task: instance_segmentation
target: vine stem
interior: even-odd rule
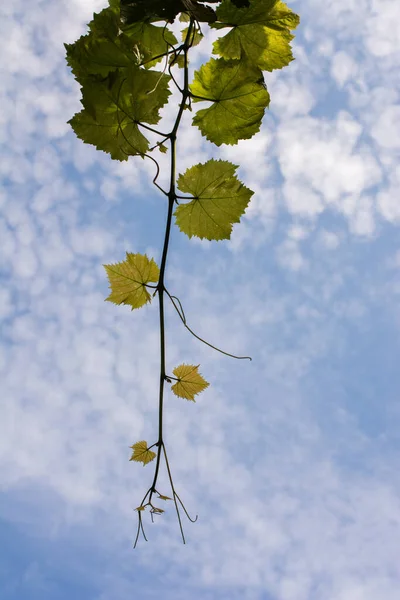
[[[157,287],[159,303],[160,343],[160,369],[159,392],[159,409],[158,442],[157,441],[158,450],[154,475],[149,498],[149,503],[156,490],[156,485],[158,477],[161,459],[161,451],[164,446],[163,437],[163,416],[164,388],[166,373],[165,330],[164,294],[166,290],[164,282],[166,265],[167,260],[174,204],[176,200],[176,189],[175,185],[176,177],[176,136],[182,117],[189,94],[189,79],[187,54],[189,49],[191,36],[195,21],[191,19],[183,46],[184,52],[184,88],[182,91],[182,98],[174,126],[168,137],[171,143],[171,159],[170,186],[168,194],[168,208],[162,256],[160,266],[160,274]]]

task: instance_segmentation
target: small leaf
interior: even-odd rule
[[[168,149],[164,144],[158,144],[158,148],[160,152],[165,153],[167,153]]]
[[[118,305],[123,304],[129,305],[133,309],[138,308],[151,301],[151,297],[145,286],[148,282],[158,282],[159,276],[159,269],[153,259],[149,260],[147,255],[135,254],[126,252],[126,261],[109,265],[102,265],[105,267],[110,284],[111,294],[105,299]]]
[[[202,40],[204,36],[201,32],[202,31],[195,29],[192,35],[191,44],[192,48],[193,47],[199,44]],[[185,41],[187,34],[189,28],[188,27],[183,30],[182,31],[182,40]]]
[[[201,392],[209,386],[209,384],[198,372],[198,368],[200,365],[195,366],[182,364],[174,369],[173,372],[178,380],[171,388],[175,395],[189,400],[195,401],[194,396]]]
[[[146,507],[144,506],[140,506],[136,508],[135,509],[135,510],[141,512],[139,511],[144,511]]]
[[[184,68],[185,66],[185,60],[183,52],[182,54],[178,54],[175,56],[172,54],[169,61],[170,66],[176,66],[176,65],[180,68]]]
[[[171,500],[173,499],[167,496],[165,496],[161,494],[159,494],[158,497],[158,499],[161,499],[165,501],[167,500]]]
[[[151,512],[158,514],[164,513],[165,511],[163,509],[156,507],[152,507]]]
[[[230,239],[233,223],[239,222],[249,202],[253,192],[241,183],[235,175],[237,166],[227,161],[211,159],[204,164],[195,165],[179,176],[177,184],[182,192],[191,194],[194,198],[191,202],[179,205],[175,211],[176,223],[182,231],[190,237],[195,236],[201,239],[215,240]]]
[[[140,441],[131,446],[134,451],[130,459],[128,460],[133,461],[142,462],[144,466],[150,462],[156,457],[156,453],[148,449],[147,442],[145,441]]]

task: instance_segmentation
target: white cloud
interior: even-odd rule
[[[339,87],[343,87],[347,82],[357,76],[358,72],[358,68],[357,64],[352,57],[343,51],[340,51],[335,53],[332,59],[331,73],[336,82]]]
[[[201,514],[198,524],[185,528],[191,544],[181,548],[171,507],[161,524],[153,527],[150,551],[165,561],[174,595],[181,576],[202,596],[256,599],[267,593],[281,600],[376,600],[397,600],[400,509],[395,437],[388,423],[379,430],[372,399],[363,388],[388,375],[381,365],[371,379],[372,332],[384,332],[390,344],[399,290],[389,281],[386,302],[370,293],[381,284],[381,263],[359,258],[368,244],[377,243],[377,214],[395,225],[399,222],[398,142],[393,133],[399,115],[397,86],[383,78],[397,42],[395,25],[385,37],[386,22],[395,23],[394,5],[386,2],[370,11],[370,2],[310,2],[306,46],[296,46],[297,61],[285,72],[267,76],[273,107],[259,136],[235,146],[217,149],[188,127],[191,116],[187,110],[178,151],[179,172],[214,155],[240,164],[240,178],[256,193],[241,226],[235,227],[232,244],[191,244],[174,230],[167,282],[184,302],[189,325],[208,341],[236,354],[251,354],[254,360],[231,362],[191,337],[168,311],[167,354],[169,369],[182,359],[199,361],[212,386],[194,406],[166,395],[166,435],[174,477],[184,500]],[[130,247],[149,248],[149,225],[159,204],[144,196],[155,173],[154,163],[137,159],[115,164],[75,138],[66,123],[79,106],[79,90],[65,66],[62,43],[79,37],[92,13],[105,5],[105,1],[37,2],[28,8],[19,0],[2,5],[2,49],[7,58],[2,92],[1,137],[7,144],[0,168],[6,184],[0,198],[1,269],[0,312],[3,322],[0,358],[3,403],[0,424],[0,465],[2,488],[12,495],[22,489],[29,513],[47,533],[49,515],[67,513],[59,521],[93,523],[93,537],[112,531],[110,546],[131,543],[135,505],[151,480],[152,471],[128,463],[129,447],[136,439],[156,439],[159,345],[156,304],[136,312],[104,302],[108,287],[102,266]],[[125,587],[120,567],[108,566],[100,585],[103,598],[125,599],[133,581]],[[45,516],[34,517],[36,487],[41,486],[45,497],[58,499]],[[142,553],[147,586],[160,590],[149,556]],[[145,216],[132,219],[124,204],[134,196]],[[394,408],[382,382],[379,415]],[[343,105],[333,106],[330,91],[335,85],[344,89]],[[350,371],[359,352],[362,377]],[[397,248],[378,246],[380,253],[396,257]],[[159,157],[166,181],[169,155]],[[363,236],[365,244],[354,244],[354,236]],[[200,46],[196,57],[206,57]],[[202,47],[210,50],[211,37]]]
[[[371,132],[372,137],[377,141],[377,143],[385,149],[395,150],[400,148],[400,105],[392,105],[394,106],[385,107],[382,112],[378,117],[378,119],[372,127]]]

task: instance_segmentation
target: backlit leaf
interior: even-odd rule
[[[199,29],[195,29],[193,32],[190,42],[191,42],[191,46],[193,47],[199,44],[202,40],[204,36]],[[182,32],[182,40],[185,41],[187,34],[189,28],[185,28]]]
[[[111,71],[138,63],[139,57],[130,39],[119,30],[119,22],[118,17],[112,9],[108,8],[95,15],[93,19],[89,24],[90,32],[86,35],[81,37],[73,44],[65,44],[67,55],[67,62],[71,68],[77,80],[82,84],[88,75],[98,74],[105,77]]]
[[[149,259],[146,255],[127,253],[125,261],[118,263],[104,266],[106,270],[110,285],[111,293],[106,300],[118,305],[123,304],[131,306],[132,310],[138,308],[151,301],[151,297],[145,286],[148,282],[158,282],[159,276],[159,269],[153,259]]]
[[[231,31],[223,37],[218,39],[213,45],[214,54],[217,54],[227,59],[246,59],[263,70],[271,71],[288,65],[293,59],[290,43],[294,36],[289,32],[299,25],[299,17],[287,7],[285,3],[279,0],[252,0],[248,7],[238,8],[228,0],[224,0],[217,9],[218,22],[210,25],[215,28],[232,27]]]
[[[142,62],[146,68],[152,67],[163,59],[161,55],[171,50],[171,46],[177,45],[177,40],[171,31],[154,25],[148,22],[140,21],[125,27],[123,31],[125,36],[133,43],[137,45],[142,57]],[[159,57],[152,60],[153,57]]]
[[[109,74],[107,78],[93,77],[87,79],[82,88],[82,102],[84,109],[73,117],[69,122],[78,137],[86,143],[93,144],[98,149],[110,154],[112,159],[125,160],[131,155],[143,155],[148,151],[149,143],[147,139],[139,130],[138,123],[157,124],[160,118],[159,111],[168,100],[170,93],[168,88],[169,76],[156,71],[149,71],[132,65],[122,73],[118,71]]]
[[[141,511],[144,511],[146,507],[144,506],[140,506],[134,509],[139,512]]]
[[[158,499],[161,499],[165,501],[167,500],[171,500],[173,499],[169,497],[161,494],[159,494],[158,497]]]
[[[193,196],[193,200],[185,204],[180,204],[175,211],[176,222],[180,229],[190,237],[195,236],[202,239],[215,240],[229,239],[232,231],[232,225],[239,221],[249,202],[253,192],[239,181],[235,175],[237,166],[227,161],[213,159],[203,164],[198,164],[188,169],[184,174],[179,176],[177,184],[180,190]]]
[[[193,94],[202,98],[193,98],[194,102],[206,100],[213,102],[212,106],[198,111],[193,120],[193,124],[198,126],[202,134],[209,140],[219,146],[224,143],[233,145],[237,143],[239,139],[246,139],[250,138],[259,131],[265,108],[269,105],[270,97],[264,83],[262,72],[259,68],[244,61],[217,59],[212,59],[197,71],[190,89]]]
[[[148,449],[147,442],[145,441],[140,441],[131,446],[132,450],[133,448],[133,453],[130,461],[142,462],[144,466],[150,462],[156,457],[156,453]],[[144,510],[144,506],[142,509],[139,506],[137,510]]]
[[[201,392],[209,386],[209,384],[198,372],[198,366],[182,364],[174,369],[173,373],[178,380],[171,388],[175,395],[190,400],[195,401],[194,396]]]

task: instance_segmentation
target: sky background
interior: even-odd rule
[[[157,301],[136,312],[104,301],[109,287],[102,264],[123,261],[126,251],[146,253],[160,263],[166,208],[165,198],[151,185],[154,163],[135,158],[120,164],[77,139],[66,122],[80,109],[80,90],[65,63],[63,42],[71,43],[84,33],[93,13],[107,5],[101,0],[13,0],[0,6],[0,156],[0,316],[1,320],[0,493],[0,587],[2,600],[125,600],[129,598],[228,600],[400,600],[400,376],[399,372],[400,330],[400,166],[400,5],[394,0],[311,0],[289,4],[302,17],[293,46],[296,59],[286,69],[265,75],[272,102],[258,136],[237,146],[216,148],[191,127],[188,110],[178,140],[178,172],[214,156],[240,164],[239,177],[256,195],[229,243],[191,241],[174,226],[167,269],[167,286],[183,303],[189,325],[200,335],[229,352],[253,356],[253,361],[235,361],[209,349],[188,334],[170,306],[167,312],[167,361],[169,372],[182,361],[199,365],[210,386],[194,404],[166,393],[165,438],[176,488],[191,515],[200,515],[195,525],[183,520],[187,543],[183,546],[173,505],[153,524],[146,518],[147,543],[142,539],[133,551],[137,520],[135,509],[151,482],[154,467],[129,462],[131,444],[139,440],[156,441],[159,353]],[[194,51],[193,67],[207,60],[215,32]],[[159,155],[165,178],[169,158]],[[175,111],[167,108],[164,119],[169,123]],[[159,489],[170,496],[164,476]]]

